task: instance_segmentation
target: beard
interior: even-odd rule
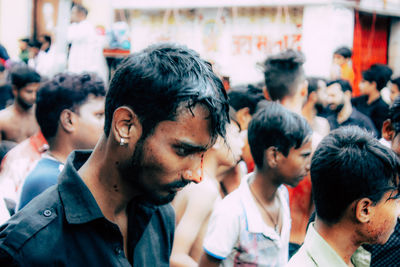
[[[344,107],[344,103],[341,103],[337,105],[336,108],[332,109],[332,106],[330,105],[328,105],[329,109],[335,114],[337,115],[343,108]]]
[[[124,174],[125,179],[129,179],[131,184],[137,191],[141,193],[139,200],[140,201],[154,205],[164,205],[170,203],[174,198],[177,192],[177,189],[185,186],[191,182],[183,179],[181,179],[171,183],[162,185],[157,188],[152,188],[144,182],[146,178],[144,174],[145,167],[144,156],[144,144],[145,138],[141,138],[137,143],[129,165],[126,170]],[[166,195],[159,193],[162,192],[167,192]],[[130,178],[134,173],[134,179]]]
[[[26,111],[32,108],[34,104],[28,103],[19,96],[17,96],[16,99],[17,102],[20,107]]]

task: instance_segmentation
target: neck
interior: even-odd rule
[[[57,136],[53,138],[48,140],[49,146],[49,148],[48,153],[53,157],[59,161],[65,164],[68,156],[74,149],[72,145],[65,139],[67,138],[62,138],[59,136]]]
[[[34,110],[34,106],[30,107],[32,108],[26,109],[23,108],[15,101],[13,105],[12,105],[15,111],[20,114],[23,115],[33,115]]]
[[[351,225],[351,223],[342,222],[332,225],[327,225],[317,217],[314,225],[315,229],[321,236],[330,246],[343,260],[348,266],[353,266],[351,262],[351,258],[357,249],[362,243],[357,241],[356,242],[357,238],[354,229],[354,225]]]
[[[377,90],[375,90],[370,94],[368,96],[367,104],[370,104],[378,99],[379,99],[380,95],[380,92]]]
[[[122,178],[118,169],[119,161],[115,156],[117,148],[110,143],[113,142],[103,135],[86,163],[82,166],[78,172],[84,182],[91,192],[103,214],[107,219],[113,222],[117,221],[119,217],[126,214],[126,210],[128,203],[136,196],[140,194],[136,192],[132,192],[132,187],[127,180]]]
[[[338,113],[337,118],[338,123],[341,124],[347,120],[350,116],[353,110],[351,103],[345,102],[345,103],[341,111]]]
[[[294,97],[284,97],[280,102],[283,106],[293,112],[298,113],[296,114],[301,114],[302,108],[302,104],[300,101],[296,101],[296,98]]]
[[[252,190],[257,196],[263,204],[269,204],[273,202],[275,200],[277,189],[279,186],[272,182],[271,178],[272,176],[270,172],[263,170],[265,171],[259,171],[258,168],[255,172],[255,177],[251,185]]]
[[[313,103],[307,102],[305,106],[303,107],[302,112],[303,117],[307,120],[310,125],[313,126],[313,122],[315,117],[316,117],[317,112],[314,106],[316,105]]]

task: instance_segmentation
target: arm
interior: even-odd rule
[[[199,267],[218,267],[220,263],[222,261],[211,256],[206,253],[203,253],[203,254],[200,261]]]
[[[198,236],[199,232],[206,221],[211,212],[218,193],[215,189],[206,187],[206,184],[200,184],[198,185],[193,185],[186,193],[189,197],[186,209],[179,223],[176,228],[173,247],[171,257],[171,266],[197,266],[197,262],[189,255],[191,249]]]

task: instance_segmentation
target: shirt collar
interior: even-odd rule
[[[84,164],[91,154],[91,151],[74,151],[69,156],[62,172],[59,178],[59,184],[58,188],[67,221],[72,224],[81,224],[100,218],[104,217],[96,201],[88,188],[82,180],[77,171]]]
[[[307,253],[318,266],[329,266],[346,267],[347,265],[343,260],[336,252],[319,234],[314,227],[314,223],[311,223],[308,228],[304,243],[303,245],[306,249]],[[352,256],[351,260],[355,267],[359,267],[370,266],[371,257],[370,253],[361,247],[360,246]]]
[[[254,173],[251,173],[246,177],[244,182],[239,187],[241,198],[244,208],[246,218],[247,230],[252,233],[261,233],[273,240],[281,240],[280,236],[276,233],[274,229],[265,224],[262,218],[252,193],[251,192],[249,187],[251,182],[254,178]],[[288,212],[285,208],[280,212],[283,212],[283,227],[281,232],[283,233],[286,229],[290,223],[287,219],[286,221],[287,213]],[[286,200],[282,198],[280,188],[278,188],[277,193],[280,199],[281,203]],[[280,205],[284,207],[285,205]]]

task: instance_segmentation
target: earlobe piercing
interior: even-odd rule
[[[120,140],[120,146],[124,146],[125,144],[125,140],[126,139],[122,138]]]

